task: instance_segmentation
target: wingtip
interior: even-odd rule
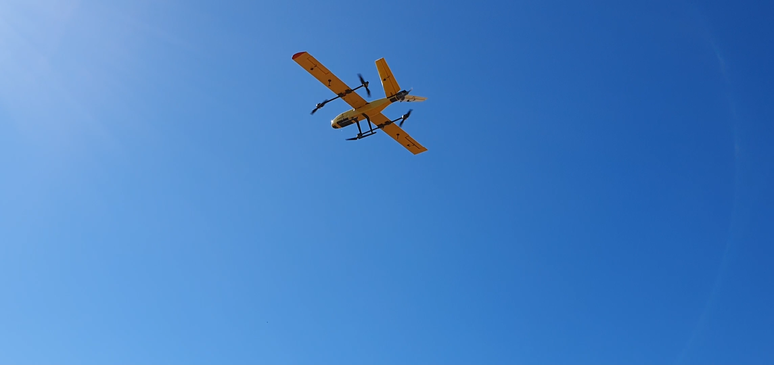
[[[295,59],[301,55],[307,53],[304,51],[300,52],[299,52],[293,55],[292,58],[293,59]]]

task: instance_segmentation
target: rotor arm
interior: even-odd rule
[[[394,123],[399,122],[399,126],[403,127],[402,126],[406,119],[408,119],[411,114],[413,110],[411,108],[408,112],[400,117],[395,119],[396,120],[391,120],[376,126],[380,129],[390,124]]]
[[[342,92],[337,94],[337,96],[331,99],[324,100],[323,102],[317,104],[315,108],[311,113],[312,115],[318,110],[326,105],[327,103],[337,99],[342,98],[361,88],[365,88],[368,96],[370,97],[371,95],[370,89],[368,88],[369,82],[364,80],[363,75],[358,74],[359,79],[361,83],[361,85],[353,89],[348,88]]]

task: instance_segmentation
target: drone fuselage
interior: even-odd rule
[[[353,124],[359,121],[365,120],[367,116],[375,115],[382,112],[385,108],[391,104],[395,98],[383,98],[371,102],[359,108],[350,110],[342,113],[335,117],[331,122],[332,128],[339,129]]]
[[[412,96],[407,97],[410,91],[403,90],[394,95],[373,101],[359,108],[350,110],[340,114],[330,122],[333,129],[339,129],[350,125],[362,120],[365,120],[367,115],[369,118],[373,115],[381,113],[386,107],[395,102],[411,101],[415,101]],[[421,98],[416,101],[421,101],[425,98]]]

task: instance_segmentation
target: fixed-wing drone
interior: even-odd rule
[[[332,128],[339,129],[353,124],[357,125],[359,133],[355,136],[346,140],[358,140],[373,135],[380,129],[414,154],[418,154],[428,150],[417,142],[401,128],[404,122],[411,115],[411,110],[399,118],[391,120],[381,113],[386,107],[395,102],[421,102],[428,98],[410,95],[410,90],[401,90],[384,58],[375,61],[386,97],[369,103],[354,91],[363,87],[370,98],[369,82],[365,81],[362,76],[358,74],[361,85],[353,89],[349,87],[307,52],[300,52],[293,55],[292,59],[337,95],[337,96],[317,104],[312,114],[324,106],[329,102],[340,98],[349,104],[353,109],[340,114],[331,121]],[[369,130],[363,131],[360,124],[361,120],[367,120]]]

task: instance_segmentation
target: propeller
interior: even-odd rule
[[[413,110],[414,109],[410,109],[408,112],[401,117],[401,121],[399,123],[399,127],[403,127],[402,126],[406,119],[408,119],[408,118]]]
[[[333,99],[329,100],[325,100],[322,102],[317,104],[315,108],[311,113],[313,115],[314,115],[316,111],[323,107],[329,102],[333,100]]]
[[[365,81],[361,74],[358,74],[359,79],[361,83],[361,84],[365,89],[369,98],[371,97],[371,93],[369,87],[368,89],[369,82]]]

